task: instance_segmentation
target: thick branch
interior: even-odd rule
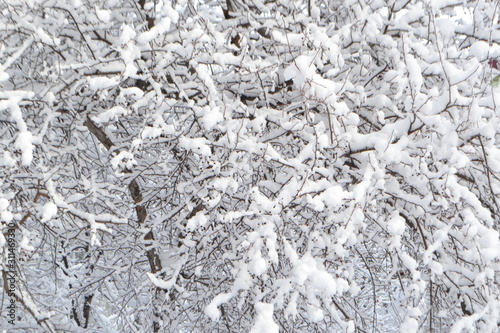
[[[131,196],[135,204],[135,208],[139,224],[144,224],[147,217],[147,210],[145,206],[140,203],[143,201],[142,193],[136,179],[133,179],[128,186]],[[84,124],[89,130],[104,146],[108,150],[112,149],[113,144],[102,129],[97,126],[88,116]],[[154,247],[147,249],[147,256],[152,273],[156,273],[162,270],[160,259],[156,253]],[[154,240],[154,236],[151,230],[144,237],[145,240],[153,242]]]
[[[102,129],[97,126],[88,116],[84,124],[89,130],[100,142],[108,151],[113,145],[113,144]]]

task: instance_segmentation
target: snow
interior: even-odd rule
[[[197,117],[201,117],[200,121],[205,129],[207,130],[211,130],[219,123],[224,120],[224,117],[219,108],[210,108],[208,105],[207,107],[198,109],[196,112]]]
[[[75,9],[81,6],[82,6],[82,1],[80,0],[71,0],[70,2],[72,7]]]
[[[209,221],[207,217],[203,212],[198,212],[197,214],[187,221],[187,226],[186,224],[187,229],[192,231],[198,229],[196,228],[204,227],[208,222]]]
[[[472,332],[476,331],[475,328],[475,322],[479,320],[482,316],[478,313],[475,313],[470,316],[463,317],[461,318],[453,324],[449,331],[451,333],[460,333],[465,331]]]
[[[233,290],[236,292],[240,290],[248,290],[252,285],[252,278],[247,269],[248,268],[244,266],[246,265],[243,265],[244,267],[240,269],[234,282],[233,286]]]
[[[252,259],[248,267],[250,272],[256,275],[256,276],[260,276],[266,272],[268,268],[266,260],[263,258],[260,249],[255,250],[257,251],[253,251],[253,254],[251,255]]]
[[[313,5],[311,9],[311,17],[314,19],[319,19],[320,15],[320,10],[317,6]]]
[[[311,283],[311,286],[320,291],[322,295],[335,295],[337,292],[337,283],[335,279],[328,272],[317,270],[314,267],[313,271],[314,273],[310,275],[309,279]]]
[[[89,87],[89,89],[96,91],[106,89],[118,85],[120,81],[118,77],[114,77],[110,78],[106,77],[88,77],[87,80]]]
[[[0,82],[8,80],[9,76],[10,75],[6,72],[2,71],[1,67],[0,69]]]
[[[156,38],[160,35],[166,33],[170,28],[172,21],[170,17],[165,17],[160,20],[156,22],[154,27],[142,33],[137,36],[137,41],[138,43],[143,45],[150,42],[151,41]]]
[[[134,100],[138,100],[142,98],[144,96],[144,92],[140,89],[136,87],[129,87],[127,88],[121,88],[120,91],[120,96],[126,97],[130,98]]]
[[[339,103],[335,103],[333,104],[336,116],[337,115],[342,116],[346,116],[350,112],[349,108],[345,102],[341,102]]]
[[[209,141],[207,139],[203,138],[193,138],[181,137],[179,140],[179,146],[182,148],[200,155],[204,156],[208,156],[212,155],[210,147],[208,145]]]
[[[121,28],[121,33],[119,39],[119,41],[121,45],[125,45],[130,42],[130,41],[136,37],[136,33],[135,29],[134,29],[128,25],[124,24]]]
[[[7,222],[5,223],[10,223],[14,218],[14,216],[12,212],[8,210],[3,210],[1,213],[0,217],[2,221]]]
[[[92,117],[92,120],[96,122],[98,124],[106,123],[112,120],[116,120],[115,121],[119,119],[119,117],[125,116],[129,114],[129,110],[128,110],[121,106],[115,106],[103,112],[96,116]]]
[[[405,267],[411,272],[414,277],[416,277],[420,274],[416,271],[418,265],[415,259],[413,259],[410,255],[405,252],[401,252],[400,254],[399,252],[399,257],[402,262],[404,267]]]
[[[2,160],[1,158],[0,161],[0,166],[13,167],[15,166],[16,162],[16,160],[15,159],[11,157],[10,153],[8,151],[4,151]]]
[[[299,56],[285,69],[284,73],[284,77],[285,81],[293,79],[299,87],[303,85],[306,81],[311,79],[315,73],[316,69],[312,62],[312,57],[304,56]]]
[[[149,139],[153,139],[159,137],[162,133],[162,129],[160,128],[153,127],[149,126],[145,126],[147,127],[144,127],[141,133],[141,138],[142,140]]]
[[[10,205],[8,200],[4,198],[0,198],[0,211],[2,211],[6,210],[9,206]]]
[[[438,262],[433,260],[429,262],[428,265],[432,272],[434,274],[439,276],[443,274],[444,272],[444,270],[443,266]]]
[[[444,18],[437,20],[436,24],[439,31],[441,33],[444,38],[450,38],[454,36],[455,31],[455,27],[456,25],[454,21],[450,19]]]
[[[35,40],[33,38],[29,38],[24,41],[24,42],[20,48],[9,57],[5,60],[3,64],[0,65],[0,82],[4,81],[5,80],[9,77],[9,73],[3,72],[6,70],[15,63],[32,44]]]
[[[500,259],[500,237],[498,232],[494,231],[490,231],[479,238],[478,242],[481,246],[480,250],[483,259],[487,262],[493,262],[496,260]]]
[[[33,97],[33,93],[24,91],[11,91],[7,100],[0,101],[0,110],[10,109],[10,117],[14,120],[18,128],[19,131],[13,147],[21,151],[21,159],[22,165],[30,165],[33,159],[33,144],[39,142],[28,129],[21,110],[19,103],[24,99],[28,99]],[[12,160],[8,158],[11,156],[7,154],[7,159],[6,163],[12,164]],[[2,92],[0,92],[0,98],[5,96]]]
[[[290,299],[287,306],[285,310],[285,318],[288,318],[290,315],[293,319],[294,318],[298,315],[297,304],[298,292],[293,292],[291,295]]]
[[[48,91],[44,97],[43,100],[47,102],[49,105],[53,105],[56,100],[56,97],[54,93],[50,91]]]
[[[34,150],[33,143],[34,139],[32,133],[27,131],[26,131],[19,133],[14,146],[21,151],[22,155],[21,162],[22,160],[22,165],[26,165],[24,166],[30,165],[33,159],[33,148]]]
[[[154,274],[150,273],[146,273],[151,282],[157,287],[162,289],[167,290],[171,288],[175,283],[175,279],[172,279],[167,281],[157,278]]]
[[[222,304],[227,302],[233,297],[233,293],[223,293],[216,296],[205,309],[205,314],[211,319],[215,321],[219,319],[221,314],[219,307]]]
[[[306,92],[306,96],[310,98],[316,98],[330,103],[335,103],[337,97],[336,95],[338,88],[338,84],[331,80],[323,78],[322,76],[316,73],[316,67],[313,63],[314,57],[302,55],[294,59],[294,61],[284,70],[284,79],[287,80],[293,79],[294,85],[299,89],[303,89],[307,86]],[[346,106],[339,104],[337,107],[340,114],[346,113]]]
[[[400,216],[399,216],[398,212],[394,212],[393,214],[393,218],[392,219],[388,221],[387,229],[390,234],[397,235],[401,235],[404,233],[405,229],[405,223],[404,219]]]
[[[126,151],[122,151],[117,154],[117,155],[113,157],[110,161],[111,166],[116,170],[123,170],[125,169],[132,170],[133,168],[137,163],[137,162],[134,158],[134,154],[130,152]]]
[[[470,55],[482,61],[487,59],[490,52],[490,45],[487,43],[483,41],[476,41],[470,46],[469,51]]]
[[[238,189],[238,183],[231,177],[227,177],[221,178],[223,177],[217,177],[211,182],[211,186],[216,190],[220,192],[224,192],[224,193],[228,192],[228,190],[232,193],[236,192]]]
[[[292,46],[301,46],[303,42],[303,38],[305,38],[300,34],[290,33],[286,33],[285,35],[279,31],[275,30],[271,32],[273,38],[279,42],[285,44]]]
[[[277,253],[276,235],[274,232],[273,235],[266,239],[266,245],[268,252],[268,257],[271,263],[278,264],[279,260],[278,251]]]
[[[342,205],[344,199],[350,198],[350,194],[344,192],[341,186],[337,185],[333,185],[323,191],[323,192],[320,196],[323,202],[328,206],[333,207],[331,208],[336,208]]]
[[[44,43],[48,45],[56,46],[59,45],[60,41],[58,38],[54,38],[48,35],[42,28],[38,27],[35,30],[35,32],[38,38]]]
[[[419,327],[418,320],[415,319],[410,317],[407,317],[402,323],[400,327],[400,332],[403,333],[417,333]]]
[[[101,9],[97,6],[93,7],[95,8],[96,14],[99,20],[105,23],[108,23],[111,19],[112,15],[111,11],[107,10],[103,10]]]
[[[322,309],[318,307],[312,305],[308,305],[307,310],[308,316],[312,323],[313,322],[318,322],[324,319],[324,313]]]
[[[274,322],[273,317],[274,307],[272,304],[262,303],[264,302],[259,302],[255,304],[255,310],[257,314],[254,326],[252,328],[249,333],[279,333],[279,326]]]
[[[28,251],[34,251],[35,249],[35,247],[29,243],[31,243],[31,238],[33,237],[30,232],[26,229],[21,227],[22,235],[22,237],[18,244],[21,249]]]
[[[419,92],[423,83],[422,70],[414,56],[410,54],[405,55],[405,59],[408,71],[409,79],[414,89],[418,92]]]
[[[13,219],[14,217],[12,213],[8,208],[10,204],[9,205],[9,201],[5,198],[0,198],[0,220],[5,222],[6,223],[10,223]]]
[[[41,222],[47,222],[52,219],[57,215],[57,211],[58,211],[57,205],[52,202],[48,202],[43,206],[42,211],[42,215]]]

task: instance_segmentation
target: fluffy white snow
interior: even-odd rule
[[[211,154],[211,150],[209,146],[208,145],[209,141],[207,139],[203,138],[191,138],[183,137],[179,139],[179,145],[180,147],[197,154],[204,156],[210,156]]]
[[[274,305],[265,303],[259,302],[255,306],[255,310],[257,314],[256,320],[254,325],[250,331],[250,333],[279,333],[279,327],[274,321],[273,319]]]
[[[52,202],[48,202],[43,206],[42,211],[42,217],[41,222],[46,222],[50,220],[57,215],[57,211],[58,209],[56,204]]]

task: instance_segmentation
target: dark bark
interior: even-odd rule
[[[135,209],[137,216],[137,223],[141,225],[144,224],[147,218],[147,209],[142,203],[143,198],[141,190],[136,179],[133,179],[128,186],[131,196],[135,204]],[[162,270],[161,263],[153,245],[154,236],[151,230],[145,235],[144,239],[148,241],[146,255],[148,259],[152,273],[156,273]],[[107,136],[103,130],[99,127],[88,117],[84,123],[84,124],[90,131],[108,151],[113,147],[113,143]]]

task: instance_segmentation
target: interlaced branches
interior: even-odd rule
[[[307,1],[301,2],[93,1],[50,1],[40,4],[2,1],[0,83],[0,206],[4,255],[8,225],[14,225],[18,275],[16,296],[19,315],[30,329],[53,331],[77,330],[150,332],[217,331],[283,332],[458,331],[466,329],[493,333],[499,322],[498,256],[499,128],[496,83],[499,30],[496,1]]]

